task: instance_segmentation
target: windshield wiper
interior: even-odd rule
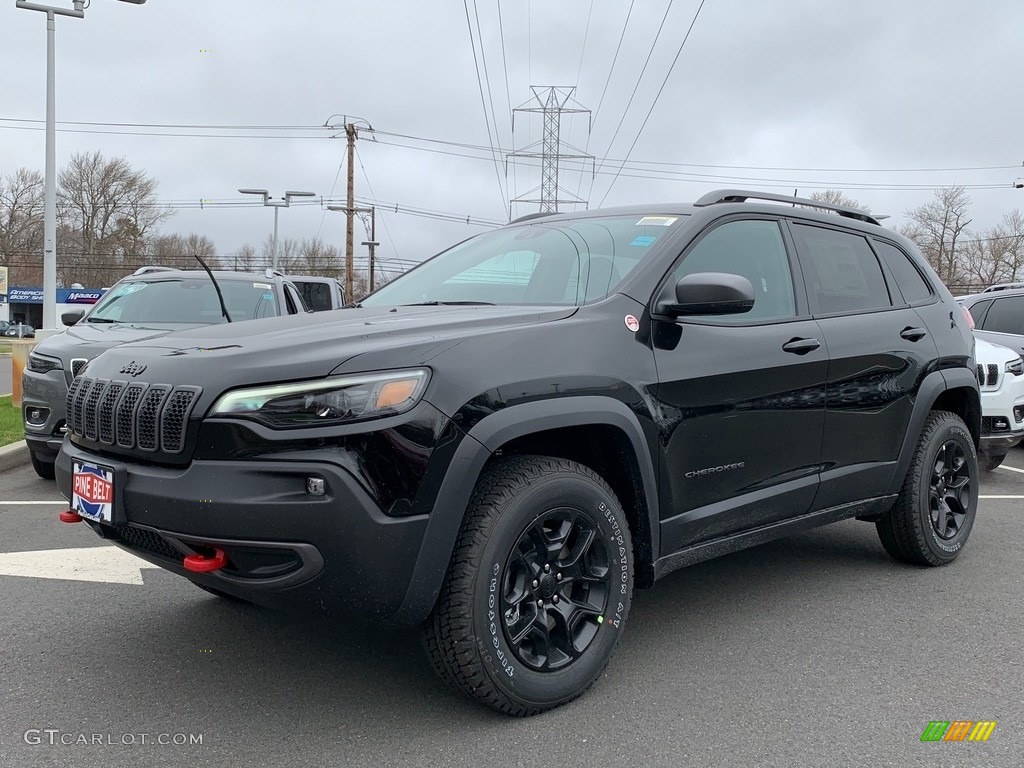
[[[111,324],[120,322],[120,321],[112,319],[100,317],[91,317],[87,319],[87,322],[92,323],[107,323]]]
[[[488,305],[493,306],[494,302],[478,301],[442,301],[434,300],[403,305],[401,306],[460,306],[483,305]]]

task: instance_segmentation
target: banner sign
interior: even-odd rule
[[[98,289],[80,289],[58,288],[56,298],[57,304],[94,304],[101,298],[105,291]],[[12,286],[9,290],[8,299],[10,303],[43,304],[43,292],[42,288]]]

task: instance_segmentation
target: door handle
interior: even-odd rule
[[[781,347],[784,351],[795,354],[802,355],[818,349],[821,345],[820,340],[813,338],[802,339],[795,337]]]
[[[910,341],[915,342],[926,336],[926,330],[922,328],[907,327],[900,332],[900,336],[905,339]]]

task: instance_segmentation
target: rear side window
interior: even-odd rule
[[[296,281],[295,285],[300,292],[304,303],[308,308],[317,311],[332,310],[331,285],[325,282],[310,282]]]
[[[792,230],[803,268],[812,314],[825,314],[861,311],[886,308],[892,305],[879,262],[864,237],[844,232],[794,223]]]
[[[1011,334],[1024,335],[1024,296],[997,298],[984,318],[983,330]]]
[[[875,240],[874,244],[879,254],[890,270],[904,299],[908,304],[912,304],[930,299],[933,294],[929,285],[913,263],[908,255],[898,248],[890,244]]]
[[[969,310],[977,328],[982,328],[982,320],[988,307],[992,304],[992,299],[979,301],[971,306]]]

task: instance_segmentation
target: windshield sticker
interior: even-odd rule
[[[273,287],[271,285],[262,283],[253,283],[253,288],[269,290]]]
[[[654,236],[637,236],[630,244],[631,246],[638,247],[647,247],[654,243],[658,238]]]
[[[645,216],[636,223],[637,226],[661,226],[666,227],[670,226],[677,221],[678,217],[668,216]]]

